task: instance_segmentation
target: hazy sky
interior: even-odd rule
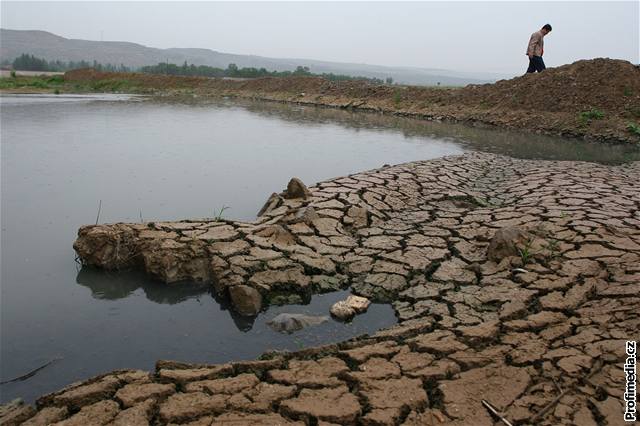
[[[45,30],[69,38],[128,41],[155,47],[198,47],[233,53],[278,57],[319,59],[333,61],[477,71],[520,73],[526,68],[525,48],[530,34],[548,22],[555,28],[545,39],[545,60],[548,66],[555,66],[584,58],[603,57],[620,58],[639,63],[639,1],[621,2],[483,2],[152,2],[51,2],[1,1],[1,24],[3,28]]]

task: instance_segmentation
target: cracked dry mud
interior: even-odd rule
[[[291,425],[295,424],[392,425],[498,425],[481,403],[484,398],[514,424],[570,425],[622,425],[623,362],[626,339],[640,340],[640,163],[612,167],[588,163],[521,160],[476,153],[393,166],[326,181],[309,188],[308,198],[282,199],[254,223],[204,220],[145,224],[119,224],[82,227],[75,246],[84,262],[106,268],[141,267],[167,283],[186,279],[212,282],[218,292],[226,292],[230,286],[246,285],[258,290],[265,300],[293,292],[307,298],[310,294],[349,285],[354,293],[393,304],[400,324],[370,336],[298,352],[265,354],[260,360],[219,365],[195,365],[159,360],[155,372],[116,371],[39,398],[36,409],[24,405],[4,414],[3,424],[90,424]],[[519,240],[514,249],[491,240],[498,230]]]

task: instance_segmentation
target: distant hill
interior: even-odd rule
[[[436,69],[379,66],[375,65],[331,62],[303,59],[283,59],[225,53],[207,49],[189,48],[181,48],[159,49],[128,42],[100,41],[69,39],[44,31],[33,31],[0,29],[0,61],[11,61],[23,53],[31,54],[48,60],[75,61],[96,61],[105,64],[123,65],[135,68],[165,62],[181,64],[185,61],[192,64],[226,68],[231,62],[241,67],[253,67],[279,71],[293,70],[299,65],[309,67],[312,73],[330,73],[379,78],[384,79],[390,76],[396,82],[405,84],[428,85],[465,85],[471,83],[480,83],[493,82],[506,76],[478,73],[478,74]]]

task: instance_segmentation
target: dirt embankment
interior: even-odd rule
[[[228,96],[367,110],[432,119],[482,123],[502,127],[607,141],[640,142],[640,68],[626,61],[606,59],[581,60],[540,74],[530,74],[493,84],[471,85],[461,88],[446,88],[376,85],[361,81],[334,82],[314,77],[266,78],[247,80],[236,80],[139,74],[135,73],[104,73],[86,69],[65,73],[65,81],[71,83],[88,83],[96,87],[109,87],[110,83],[126,81],[128,89],[166,95]]]

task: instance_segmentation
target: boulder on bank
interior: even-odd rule
[[[293,177],[289,182],[286,190],[283,196],[288,199],[294,199],[299,198],[306,199],[310,197],[311,193],[303,182],[299,178]]]
[[[255,288],[245,285],[235,285],[230,287],[229,288],[229,293],[232,304],[234,308],[240,315],[247,316],[254,316],[258,314],[262,307],[262,296]]]
[[[345,300],[337,302],[331,307],[330,312],[333,317],[341,321],[347,321],[354,317],[356,313],[354,309],[347,304]]]
[[[307,327],[322,324],[330,319],[326,316],[311,316],[302,314],[286,313],[282,313],[266,323],[275,331],[289,334]]]

